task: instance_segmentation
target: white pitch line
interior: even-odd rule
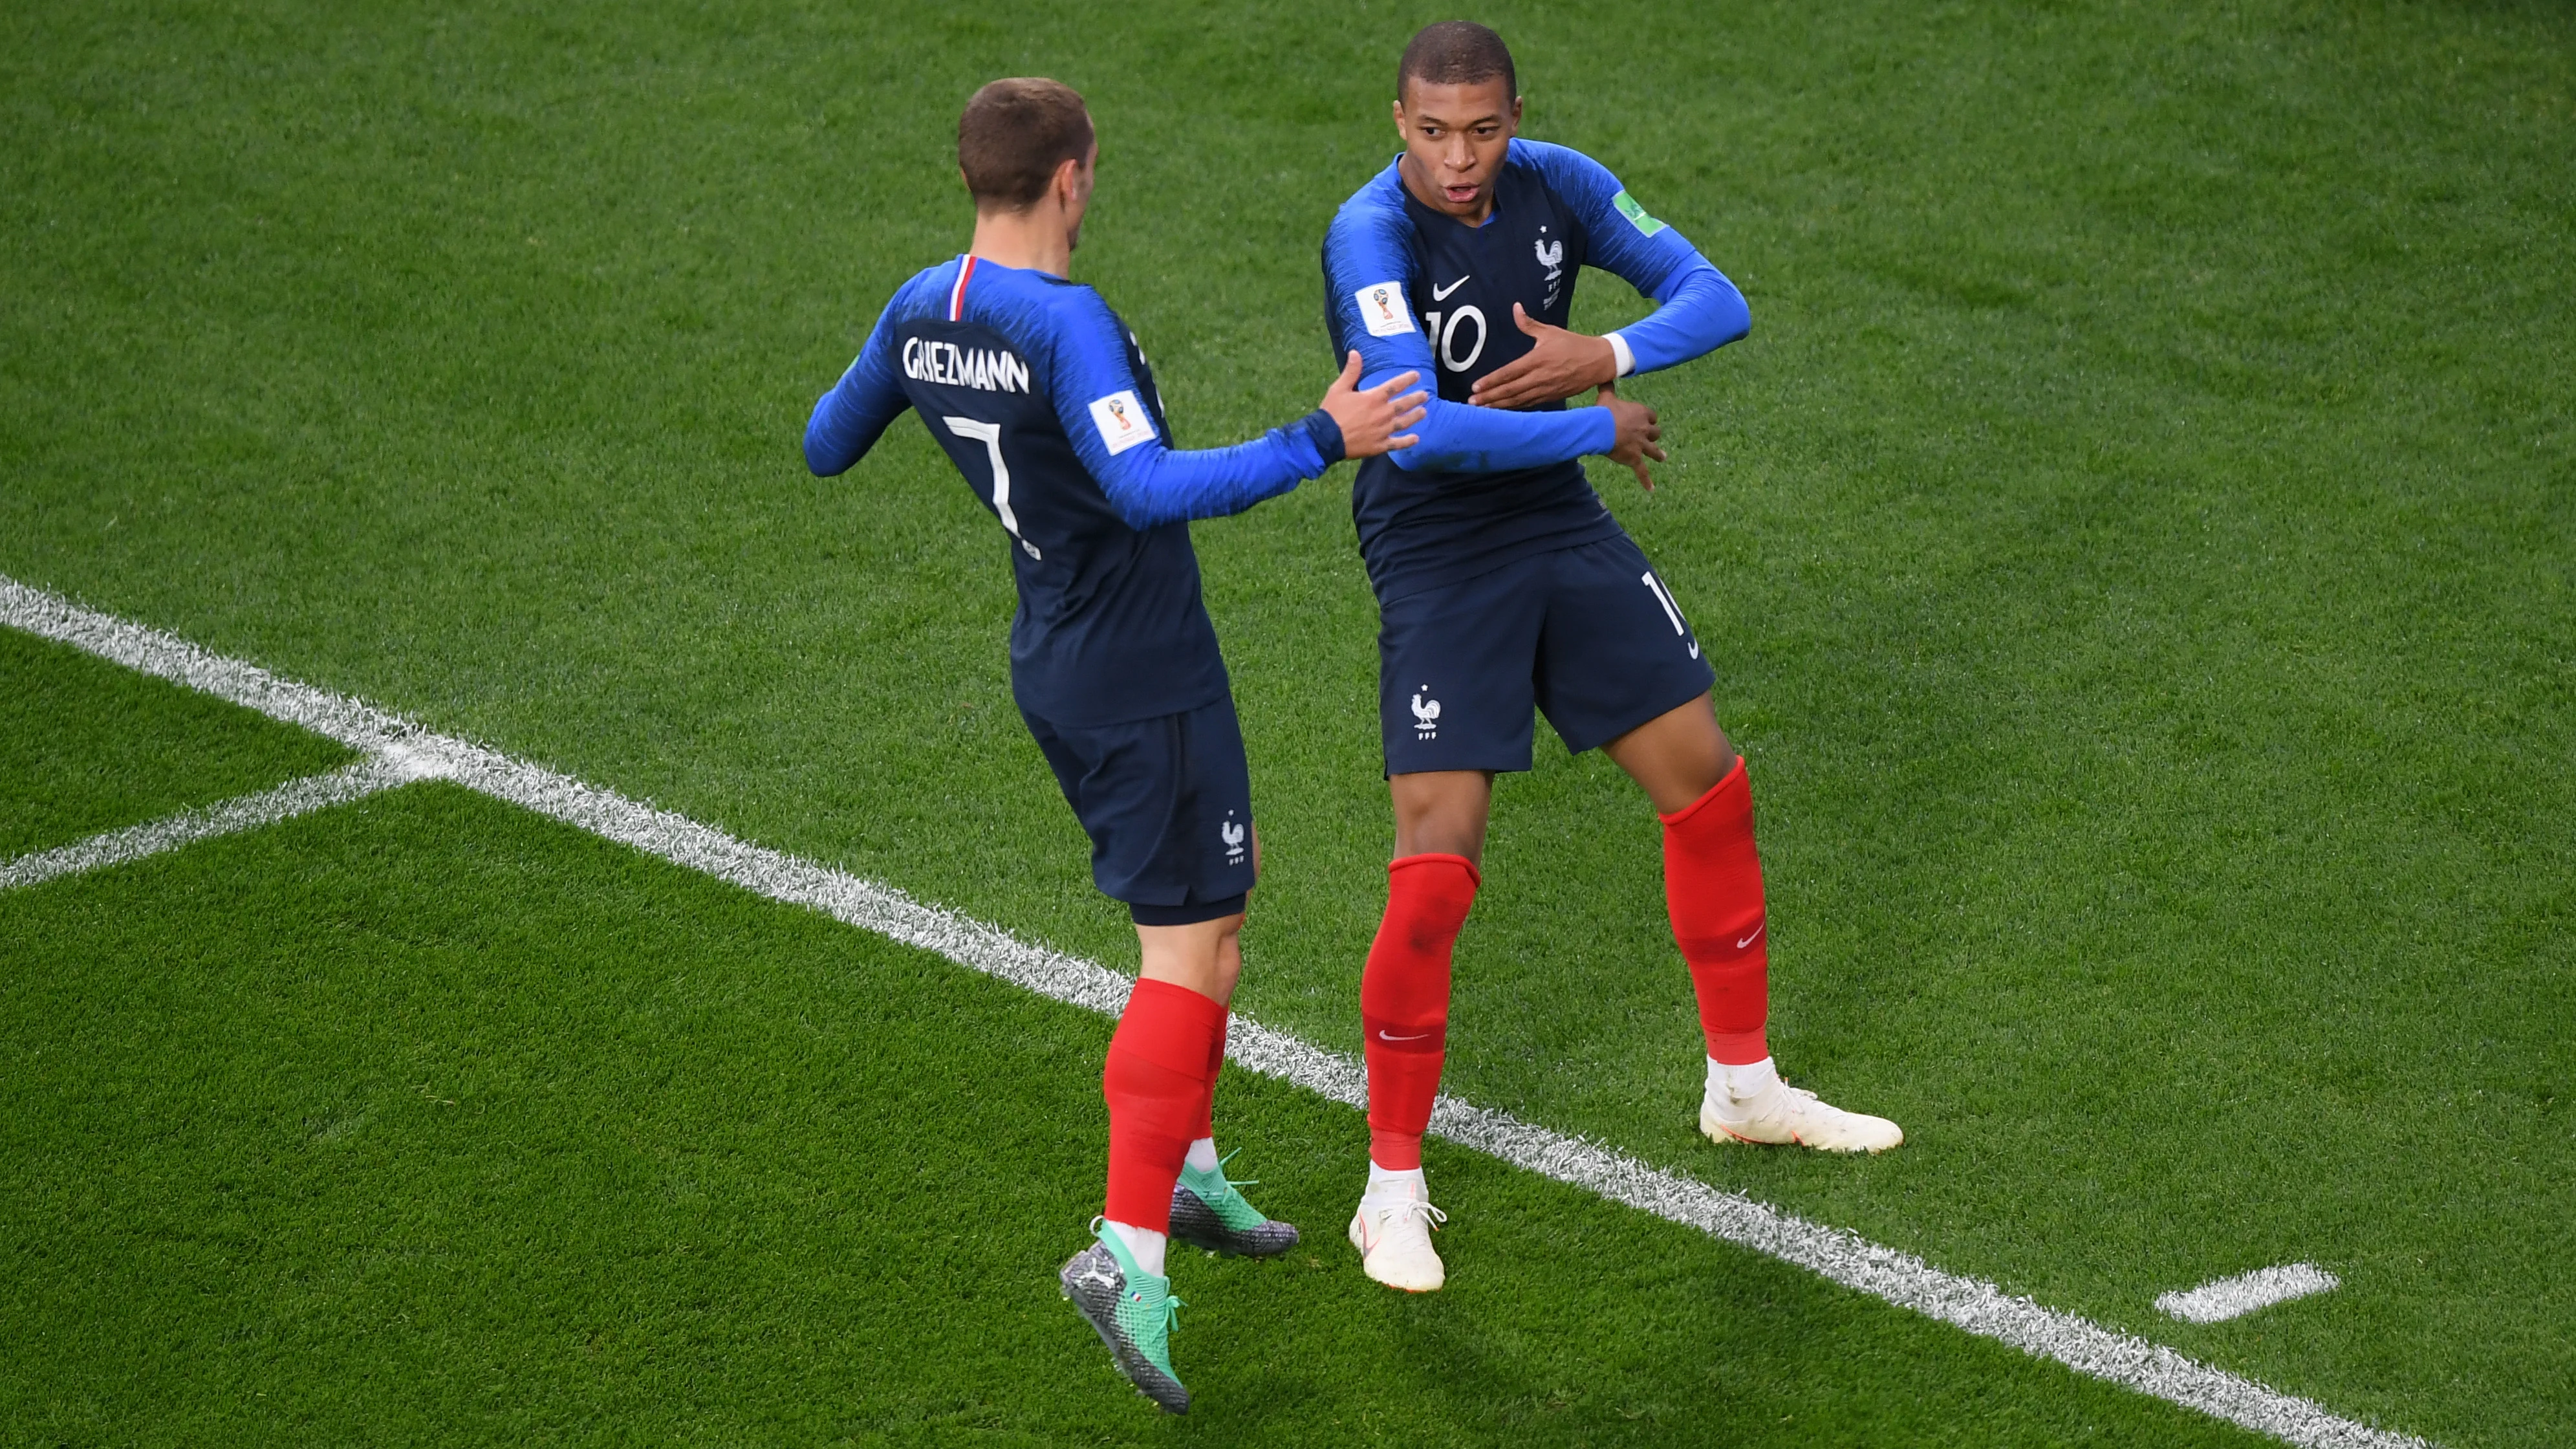
[[[363,702],[279,678],[256,665],[214,655],[174,636],[96,612],[0,575],[0,622],[233,702],[524,807],[776,900],[807,907],[1066,1003],[1113,1015],[1122,1009],[1133,983],[1099,965],[1019,940],[1002,930],[915,900],[900,889],[743,841],[703,824],[423,726]],[[2309,1449],[2431,1449],[2425,1440],[2343,1418],[2314,1403],[1891,1249],[1639,1160],[1613,1149],[1444,1096],[1434,1109],[1433,1133],[1524,1168],[1813,1271],[1826,1279],[2102,1379]],[[1350,1059],[1236,1015],[1227,1052],[1238,1064],[1351,1106],[1364,1105],[1364,1075]]]
[[[373,756],[334,771],[293,780],[268,791],[237,797],[45,851],[0,861],[0,890],[28,886],[62,876],[141,859],[209,838],[264,827],[290,818],[359,799],[422,777],[416,768],[405,762]]]
[[[2153,1301],[2156,1308],[2169,1316],[2189,1323],[2206,1324],[2234,1319],[2281,1302],[2328,1292],[2340,1286],[2339,1277],[2313,1264],[2302,1262],[2265,1268],[2205,1283],[2191,1289],[2165,1293]]]

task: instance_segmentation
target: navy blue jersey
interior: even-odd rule
[[[1673,229],[1644,212],[1606,168],[1570,148],[1514,138],[1496,184],[1494,210],[1483,226],[1469,226],[1414,199],[1392,163],[1341,206],[1323,244],[1327,319],[1337,356],[1354,347],[1364,355],[1364,387],[1405,369],[1437,377],[1438,387],[1414,448],[1363,462],[1353,489],[1353,517],[1372,582],[1381,600],[1472,576],[1529,554],[1593,542],[1619,530],[1576,460],[1614,447],[1615,430],[1607,409],[1554,403],[1517,412],[1475,407],[1466,402],[1476,380],[1529,352],[1533,342],[1513,321],[1516,302],[1536,321],[1567,326],[1578,268],[1587,265],[1613,272],[1662,305],[1649,317],[1611,336],[1625,373],[1675,365],[1745,335],[1750,319],[1741,293]]]
[[[855,362],[814,410],[804,444],[810,469],[827,477],[853,466],[906,406],[915,410],[1007,537],[1020,600],[1010,633],[1014,692],[1023,710],[1063,726],[1096,727],[1192,710],[1226,696],[1226,674],[1204,603],[1187,520],[1236,513],[1322,473],[1343,452],[1339,427],[1322,411],[1240,446],[1193,452],[1175,450],[1158,392],[1134,337],[1093,289],[1043,272],[1012,268],[969,256],[922,271],[896,292]]]

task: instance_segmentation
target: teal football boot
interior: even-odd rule
[[[1286,1253],[1300,1242],[1297,1228],[1287,1223],[1269,1219],[1242,1195],[1237,1184],[1228,1180],[1224,1168],[1234,1154],[1229,1154],[1213,1169],[1202,1174],[1185,1165],[1175,1185],[1171,1209],[1170,1236],[1213,1253],[1266,1258]]]
[[[1102,1219],[1093,1219],[1094,1243],[1067,1260],[1059,1274],[1061,1293],[1076,1306],[1110,1350],[1117,1367],[1139,1391],[1169,1413],[1187,1413],[1190,1395],[1171,1369],[1168,1344],[1183,1302],[1171,1296],[1169,1278],[1144,1273],[1134,1262],[1123,1243]]]

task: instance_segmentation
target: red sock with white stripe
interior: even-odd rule
[[[1388,903],[1364,970],[1361,993],[1373,1167],[1393,1172],[1416,1172],[1421,1167],[1421,1140],[1427,1128],[1444,1060],[1454,945],[1481,880],[1475,867],[1464,856],[1424,853],[1392,862]]]
[[[1172,1193],[1188,1148],[1208,1113],[1210,1045],[1224,1034],[1227,1009],[1205,996],[1169,982],[1138,980],[1109,1047],[1102,1084],[1110,1118],[1107,1197],[1104,1215],[1138,1250],[1139,1266],[1159,1275]]]
[[[1744,762],[1740,758],[1726,776],[1699,799],[1678,812],[1662,816],[1667,901],[1673,932],[1693,978],[1713,1079],[1718,1067],[1755,1068],[1748,1079],[1767,1070],[1767,927],[1761,870],[1754,839],[1752,800]]]

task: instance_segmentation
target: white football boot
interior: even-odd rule
[[[1898,1146],[1904,1139],[1900,1126],[1887,1119],[1843,1110],[1822,1102],[1814,1092],[1789,1086],[1773,1072],[1766,1073],[1768,1080],[1745,1095],[1737,1095],[1713,1072],[1705,1091],[1698,1123],[1703,1134],[1718,1143],[1793,1144],[1824,1151],[1874,1153]]]
[[[1362,1255],[1364,1272],[1373,1280],[1407,1292],[1427,1292],[1439,1290],[1445,1282],[1445,1266],[1429,1240],[1433,1226],[1446,1221],[1446,1214],[1429,1202],[1426,1196],[1363,1196],[1348,1231],[1349,1240]]]

